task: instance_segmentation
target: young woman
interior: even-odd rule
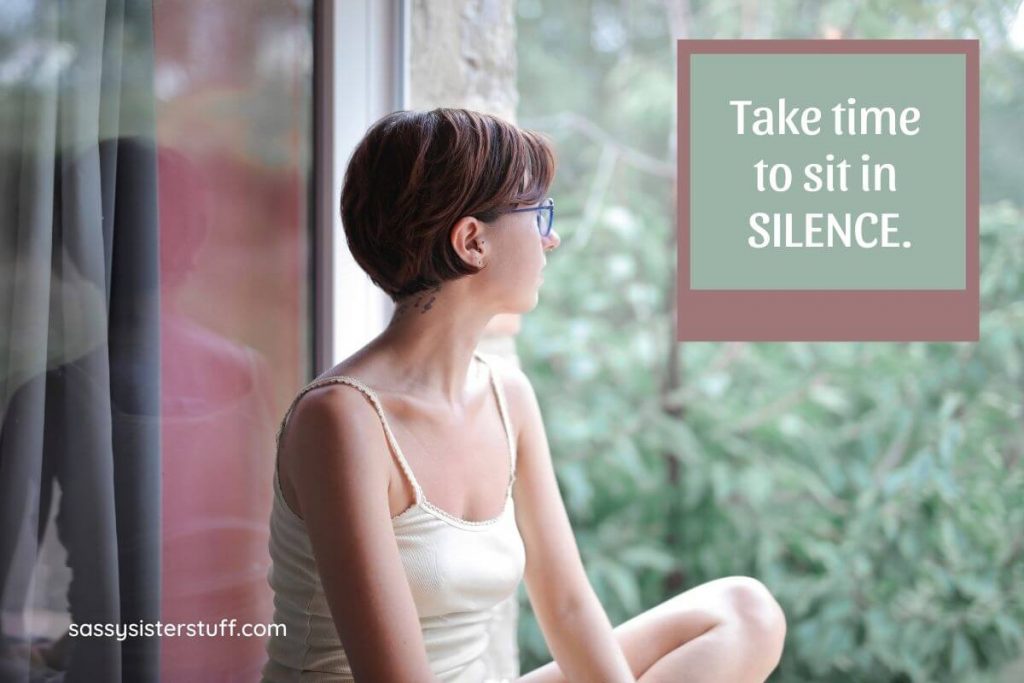
[[[350,250],[363,269],[398,304],[387,330],[301,391],[280,425],[270,541],[276,623],[287,624],[287,634],[270,639],[264,681],[481,682],[496,679],[487,666],[488,626],[493,607],[515,593],[521,578],[555,660],[518,679],[530,683],[618,681],[743,683],[764,681],[780,659],[785,631],[784,614],[765,586],[751,577],[726,577],[692,588],[613,629],[586,576],[559,491],[537,400],[527,377],[514,366],[475,352],[487,322],[497,313],[526,313],[536,306],[547,254],[559,246],[551,201],[545,198],[554,174],[554,157],[544,138],[489,115],[455,109],[390,114],[373,125],[352,155],[342,194],[342,216]]]

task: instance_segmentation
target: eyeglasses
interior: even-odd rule
[[[536,222],[536,226],[541,236],[545,237],[549,235],[553,227],[554,207],[554,202],[553,198],[547,198],[541,205],[534,207],[528,207],[508,210],[508,213],[538,211]]]

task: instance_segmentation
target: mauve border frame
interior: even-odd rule
[[[677,340],[684,341],[979,341],[979,41],[975,39],[815,39],[793,40],[757,39],[681,39],[677,41],[678,93],[678,197]],[[780,54],[961,54],[965,55],[966,231],[966,289],[960,290],[696,290],[690,289],[690,59],[693,54]]]

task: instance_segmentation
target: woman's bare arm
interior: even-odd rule
[[[574,681],[635,682],[623,651],[614,636],[612,626],[587,577],[556,480],[542,418],[536,396],[528,379],[519,369],[508,366],[503,371],[514,423],[518,425],[517,448],[517,476],[514,488],[516,520],[526,548],[525,580],[530,601],[555,660],[568,679]]]
[[[388,446],[376,414],[363,395],[350,387],[333,385],[314,389],[299,401],[287,424],[281,445],[280,468],[294,494],[297,511],[305,521],[319,574],[336,628],[356,680],[418,683],[435,680],[430,670],[416,610],[394,535],[388,502]]]

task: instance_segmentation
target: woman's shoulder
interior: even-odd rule
[[[323,403],[323,410],[332,410],[338,417],[351,416],[353,407],[364,406],[372,413],[382,399],[377,388],[380,381],[381,369],[387,365],[364,347],[323,372],[303,388],[302,394],[310,393],[311,403]],[[366,411],[355,410],[355,418],[360,419],[365,417]]]
[[[493,353],[477,351],[476,355],[486,362],[494,371],[504,388],[514,391],[522,391],[530,387],[530,382],[527,376],[521,368],[517,360]]]
[[[369,483],[375,479],[386,485],[389,475],[384,459],[368,456],[386,447],[374,406],[364,395],[341,382],[321,381],[332,376],[323,375],[301,391],[282,425],[278,437],[278,475],[285,501],[300,517],[305,518],[299,489],[308,489],[312,481],[323,482],[329,480],[344,488],[339,482],[363,481],[367,483],[365,490],[377,490]]]
[[[320,374],[313,382],[334,378],[348,378],[358,380],[376,367],[375,360],[362,349],[344,359]]]
[[[372,390],[352,375],[328,372],[320,376],[304,389],[292,412],[289,422],[289,429],[303,431],[308,440],[342,443],[365,438],[380,431],[379,423],[381,419],[379,402]]]
[[[534,390],[530,380],[517,361],[500,355],[477,352],[490,365],[499,380],[508,405],[512,422],[519,426],[530,413],[529,407],[535,400]]]

